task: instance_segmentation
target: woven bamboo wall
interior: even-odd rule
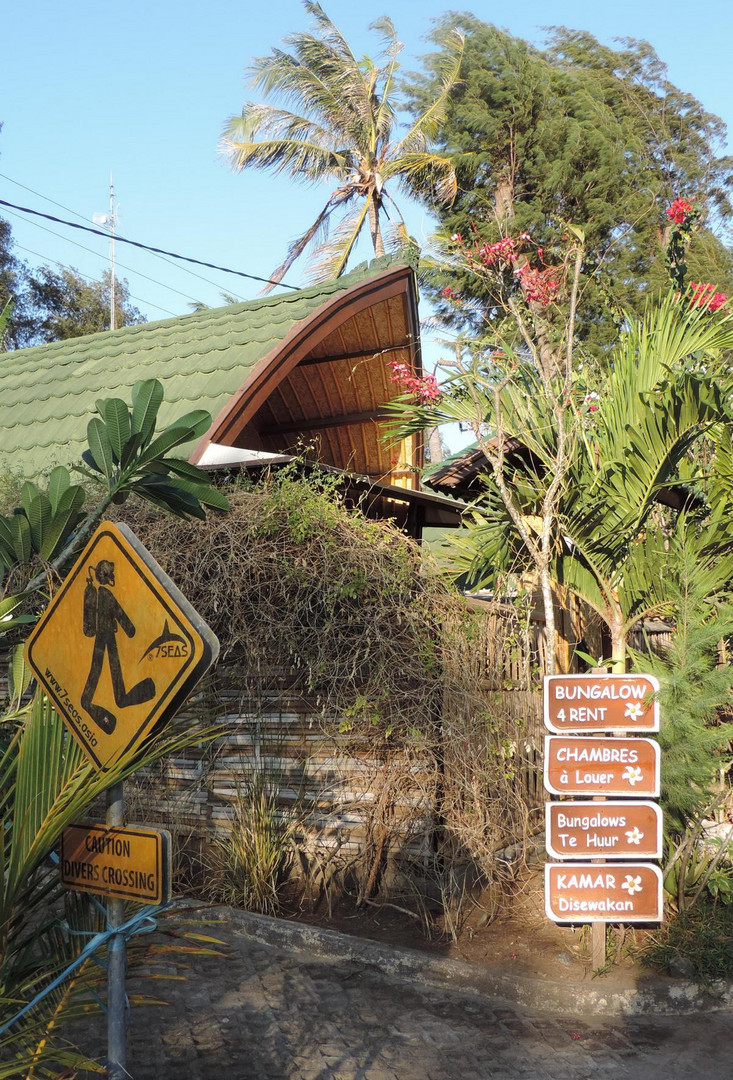
[[[310,841],[321,849],[335,849],[344,857],[355,855],[372,840],[375,829],[386,833],[414,858],[429,848],[433,829],[434,778],[428,757],[422,761],[418,746],[410,753],[376,755],[373,744],[339,734],[339,717],[326,718],[313,700],[290,697],[286,686],[279,697],[268,678],[266,695],[215,691],[220,708],[215,719],[227,732],[203,750],[190,749],[149,770],[141,770],[129,787],[128,808],[138,819],[196,837],[224,833],[231,827],[235,804],[247,792],[249,783],[263,781],[275,794],[282,815],[295,813]]]
[[[478,637],[460,663],[467,668],[489,718],[494,742],[478,739],[484,721],[476,722],[475,699],[467,713],[466,703],[446,690],[434,746],[424,753],[419,742],[401,752],[376,753],[374,740],[358,740],[340,733],[341,717],[325,715],[320,704],[292,693],[293,673],[283,669],[256,673],[221,668],[202,693],[197,695],[175,721],[183,724],[202,715],[225,726],[225,734],[203,749],[192,748],[138,775],[128,785],[128,820],[174,829],[178,835],[207,836],[224,833],[231,825],[234,805],[253,777],[263,777],[276,793],[282,815],[296,811],[302,816],[309,843],[347,858],[380,840],[418,859],[434,848],[436,823],[440,819],[439,790],[464,779],[465,760],[455,753],[451,741],[461,738],[471,741],[472,761],[482,754],[505,754],[514,789],[531,808],[543,805],[543,730],[538,674],[541,659],[543,627],[537,618],[521,627],[513,610],[486,609]],[[670,629],[663,625],[651,628],[653,638],[666,642]],[[0,656],[0,671],[4,677],[8,663]],[[436,753],[441,757],[440,778],[436,769]],[[488,787],[480,797],[492,798]]]

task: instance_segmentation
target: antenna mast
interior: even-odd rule
[[[109,214],[108,221],[110,233],[110,329],[114,330],[116,328],[115,295],[115,230],[116,218],[113,179],[112,173],[110,170],[110,181]]]
[[[109,210],[108,214],[95,213],[92,218],[93,222],[98,225],[107,227],[110,232],[109,260],[110,264],[110,329],[116,329],[115,292],[115,239],[116,211],[112,171],[110,171],[109,204]]]

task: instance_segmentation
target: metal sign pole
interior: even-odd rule
[[[126,1003],[125,984],[126,948],[124,936],[114,933],[110,939],[108,950],[107,1041],[107,1075],[110,1080],[125,1080],[128,1076],[126,1068],[126,1052],[125,1009]],[[108,790],[106,822],[110,826],[124,826],[124,786],[121,780]],[[115,928],[123,923],[124,900],[110,897],[107,903],[107,919],[109,928]]]

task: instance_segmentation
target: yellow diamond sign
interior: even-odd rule
[[[217,638],[129,528],[106,521],[99,526],[29,638],[26,659],[60,715],[89,758],[103,771],[115,763],[124,753],[138,748],[154,729],[172,716],[219,654]]]

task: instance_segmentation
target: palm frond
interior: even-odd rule
[[[124,756],[106,772],[101,772],[88,762],[45,696],[37,690],[32,700],[8,721],[13,734],[0,753],[0,1001],[5,1022],[64,970],[70,955],[78,956],[80,939],[67,939],[56,915],[61,889],[57,871],[48,860],[65,827],[82,817],[89,806],[106,788],[128,776],[133,771],[194,741],[204,742],[218,734],[216,729],[172,729],[148,743],[140,753]],[[99,977],[97,966],[87,972],[83,967],[68,986],[65,982],[13,1025],[11,1045],[26,1054],[36,1054],[37,1075],[42,1075],[51,1051],[45,1045],[62,1017],[69,1018],[80,1005],[77,990],[86,985],[87,977]],[[53,1061],[78,1064],[80,1055],[53,1047]]]
[[[446,37],[440,59],[439,75],[441,87],[439,94],[430,105],[413,123],[410,129],[393,149],[393,155],[398,158],[414,152],[422,152],[439,138],[441,128],[446,116],[450,96],[458,83],[465,45],[464,37],[461,33],[453,32]]]
[[[340,156],[334,148],[333,134],[329,129],[313,119],[294,112],[263,103],[245,102],[240,114],[230,117],[224,128],[222,137],[227,143],[240,142],[292,140],[299,139]]]
[[[465,521],[465,529],[452,540],[451,553],[455,561],[456,571],[464,580],[465,586],[471,589],[489,588],[497,592],[505,591],[508,581],[520,578],[532,568],[527,553],[500,498],[493,490],[482,504],[481,509],[473,512]]]
[[[443,204],[450,204],[457,194],[457,179],[454,166],[451,160],[439,154],[423,150],[409,152],[385,159],[382,169],[385,181],[395,176],[413,196],[428,196]]]
[[[284,40],[293,52],[273,49],[269,56],[257,58],[249,69],[251,83],[266,94],[277,93],[286,101],[297,101],[307,111],[328,120],[329,127],[343,138],[360,129],[366,131],[371,114],[369,96],[363,70],[340,31],[317,3],[306,3],[306,9],[316,20],[316,33],[293,33]]]
[[[395,87],[397,72],[399,68],[398,58],[404,47],[398,40],[392,21],[389,17],[385,16],[371,24],[370,28],[380,33],[384,39],[388,61],[384,68],[379,72],[382,82],[378,105],[372,116],[375,150],[378,143],[385,147],[389,142],[396,117],[396,112],[393,102],[393,94]]]
[[[348,190],[338,190],[331,198],[310,227],[302,235],[291,242],[284,260],[270,275],[271,282],[261,291],[264,295],[273,288],[275,283],[282,279],[296,260],[306,249],[311,244],[320,244],[321,248],[326,241],[330,217],[332,213],[353,198],[354,193]]]
[[[328,240],[322,244],[309,269],[309,280],[316,281],[339,277],[344,273],[350,255],[367,221],[368,204],[365,199],[361,205],[343,219]]]
[[[344,95],[353,96],[354,84],[358,84],[358,68],[353,60],[347,66],[351,88],[346,87],[347,78],[336,57],[315,38],[303,34],[296,55],[274,48],[269,56],[257,58],[250,68],[250,85],[267,96],[275,95],[285,105],[296,104],[298,109],[324,122],[336,133],[345,134],[348,111],[344,106]]]
[[[220,153],[229,159],[231,167],[236,171],[249,167],[272,170],[276,173],[286,173],[294,179],[308,183],[321,181],[330,176],[340,179],[344,174],[347,162],[346,158],[316,144],[297,139],[287,139],[241,142],[224,138],[220,144]]]

